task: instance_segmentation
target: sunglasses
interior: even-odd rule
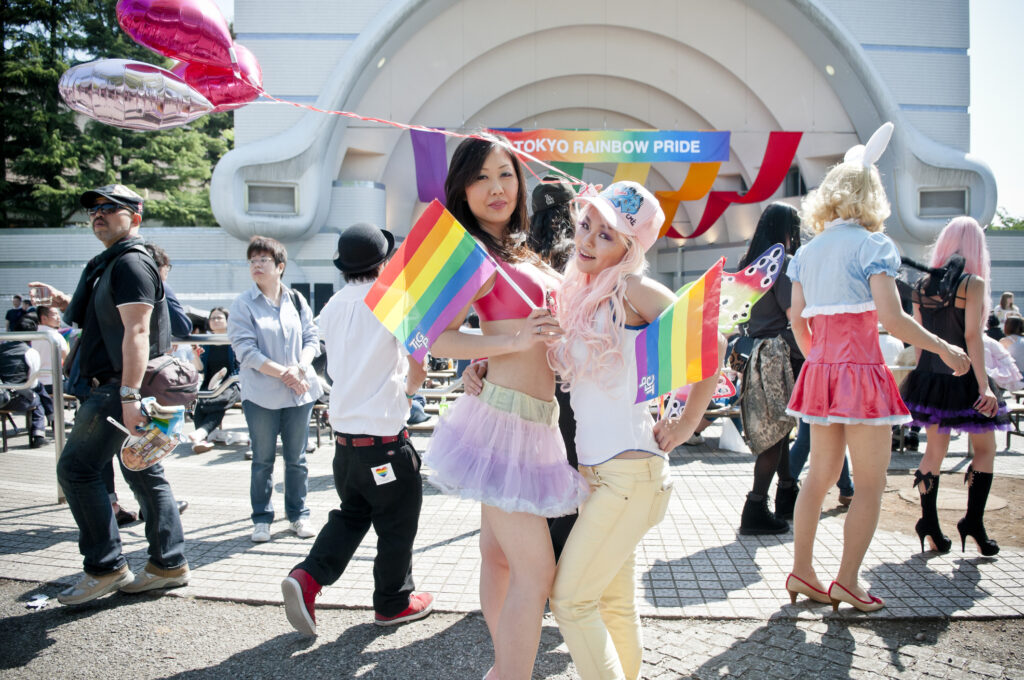
[[[104,204],[94,205],[87,208],[87,212],[91,217],[99,213],[106,215],[111,215],[122,209],[128,210],[134,213],[134,210],[126,206],[115,203],[102,203]]]

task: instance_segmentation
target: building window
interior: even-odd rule
[[[246,183],[246,213],[254,214],[297,215],[298,209],[297,186],[292,184],[262,184]]]
[[[968,195],[966,187],[961,189],[919,190],[919,207],[918,216],[924,218],[948,218],[967,214],[968,208]]]
[[[784,188],[784,197],[791,197],[802,196],[807,193],[807,187],[798,167],[794,166],[789,169],[785,178],[783,186]]]

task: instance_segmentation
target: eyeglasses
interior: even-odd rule
[[[131,208],[117,203],[103,203],[98,205],[94,205],[86,208],[87,212],[91,217],[101,212],[104,215],[111,215],[122,209],[128,210],[134,212]]]
[[[264,256],[262,257],[253,257],[248,260],[250,266],[259,265],[266,265],[274,262],[274,258]]]
[[[209,316],[209,321],[226,321],[226,317],[222,316],[211,316],[210,318]]]

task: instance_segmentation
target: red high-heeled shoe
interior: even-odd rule
[[[787,576],[786,587],[791,599],[791,603],[795,604],[798,594],[802,594],[806,596],[810,599],[818,603],[829,604],[831,599],[826,591],[820,590],[811,585],[802,579],[791,573]]]
[[[840,602],[846,602],[862,612],[871,612],[876,611],[884,607],[884,602],[882,599],[872,595],[868,592],[868,600],[863,600],[854,595],[851,591],[841,584],[836,581],[832,581],[828,593],[834,611],[838,611]],[[839,590],[834,592],[837,586]]]

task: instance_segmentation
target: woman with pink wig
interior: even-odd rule
[[[559,559],[550,606],[582,680],[639,677],[643,646],[635,597],[634,568],[636,547],[646,533],[664,518],[672,493],[667,454],[692,435],[715,390],[717,374],[695,385],[680,417],[653,422],[648,403],[635,404],[637,381],[635,339],[640,330],[676,300],[670,290],[643,275],[646,268],[645,253],[656,240],[665,217],[655,197],[640,184],[626,181],[614,183],[599,194],[591,191],[576,199],[585,206],[575,234],[576,252],[567,265],[565,279],[559,291],[557,319],[565,335],[548,349],[549,362],[568,387],[577,422],[575,440],[580,469],[592,492],[583,505]],[[724,339],[720,339],[719,355],[724,351]]]
[[[963,550],[968,536],[973,537],[982,555],[991,556],[999,552],[998,544],[987,537],[982,519],[992,482],[996,444],[995,431],[1010,428],[1005,404],[997,401],[986,374],[982,326],[989,315],[990,297],[989,279],[990,261],[983,230],[972,217],[954,218],[941,232],[933,248],[930,264],[935,271],[920,282],[913,293],[914,313],[925,328],[947,341],[966,350],[971,362],[971,370],[963,375],[954,375],[932,352],[922,351],[917,366],[902,385],[901,393],[916,423],[927,428],[927,446],[914,480],[920,491],[922,514],[915,527],[923,548],[927,537],[933,550],[942,553],[950,551],[952,541],[941,532],[936,509],[941,463],[948,450],[951,432],[957,430],[968,433],[975,455],[964,478],[969,487],[967,513],[957,524]]]

